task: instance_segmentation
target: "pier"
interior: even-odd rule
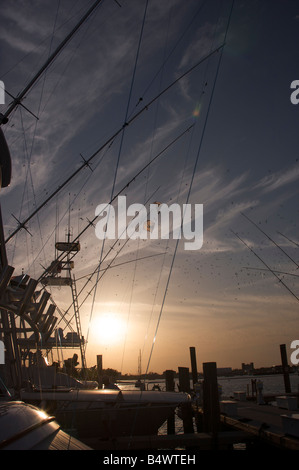
[[[217,367],[215,362],[203,363],[203,382],[199,383],[196,363],[195,348],[190,348],[193,388],[190,384],[189,368],[179,366],[179,384],[180,390],[191,394],[193,400],[178,411],[183,423],[183,432],[175,433],[174,417],[167,421],[167,434],[159,435],[118,437],[111,442],[95,440],[87,443],[94,449],[108,450],[159,450],[176,451],[189,450],[193,451],[208,450],[259,450],[263,449],[284,450],[299,450],[299,393],[291,393],[286,364],[284,364],[284,372],[285,394],[277,396],[273,395],[263,395],[258,381],[253,378],[251,393],[248,386],[246,391],[235,390],[233,397],[221,398],[217,381]],[[166,386],[167,390],[174,390],[174,370],[165,371]],[[285,362],[284,349],[281,345],[282,359]]]

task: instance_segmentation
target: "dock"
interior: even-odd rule
[[[136,450],[190,451],[195,452],[203,450],[261,450],[265,449],[278,450],[299,450],[299,393],[291,393],[286,375],[286,391],[284,395],[276,396],[263,396],[259,381],[253,381],[256,386],[254,395],[250,395],[245,391],[235,391],[233,397],[223,398],[219,394],[216,363],[203,363],[203,383],[198,388],[195,354],[195,348],[190,348],[192,366],[193,390],[190,389],[189,368],[179,368],[180,390],[191,394],[193,399],[189,406],[184,405],[180,410],[179,415],[183,422],[183,432],[175,433],[174,418],[167,421],[167,435],[135,436],[119,437],[110,442],[97,440],[86,443],[95,449],[116,451],[123,450]],[[166,381],[166,389],[174,390],[173,371],[165,371]]]
[[[299,437],[289,434],[284,424],[290,420],[294,420],[296,426],[299,430],[299,414],[294,413],[294,410],[290,410],[267,404],[263,405],[259,405],[250,401],[241,401],[237,403],[237,416],[230,416],[223,414],[220,415],[221,424],[225,427],[240,431],[247,434],[247,438],[244,442],[250,445],[251,438],[253,444],[263,445],[270,445],[280,449],[291,450],[299,450]]]
[[[203,424],[203,409],[199,408],[193,421],[194,425],[193,432],[185,432],[177,434],[125,437],[119,437],[108,442],[104,440],[90,440],[86,443],[96,450],[109,450],[113,451],[126,450],[169,450],[173,451],[186,450],[198,451],[203,450],[257,450],[269,448],[280,450],[299,450],[299,437],[288,435],[283,428],[283,417],[287,416],[291,418],[295,412],[270,405],[259,405],[250,401],[241,401],[236,403],[237,414],[233,416],[220,413],[219,429],[216,433],[212,432],[197,431]]]

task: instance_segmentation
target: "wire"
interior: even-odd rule
[[[264,264],[269,271],[270,272],[274,275],[283,286],[288,290],[291,295],[295,297],[298,302],[299,300],[299,299],[292,291],[283,281],[283,280],[278,277],[280,276],[277,276],[276,272],[271,269],[267,264],[251,247],[236,233],[232,230],[231,231],[247,248]]]
[[[217,68],[211,93],[202,133],[199,145],[189,188],[188,193],[186,200],[186,205],[189,200],[194,179],[195,176],[203,141],[210,111],[214,94],[221,63],[223,52],[223,47],[221,51],[217,66]],[[177,252],[178,246],[180,240],[177,239],[175,248],[169,272],[164,294],[154,336],[146,370],[148,371],[152,356],[156,340],[164,306],[172,273]],[[232,0],[231,8],[227,24],[225,33],[224,42],[225,43],[231,19],[234,4],[234,0]]]
[[[124,123],[127,123],[129,109],[135,78],[140,49],[142,39],[143,35],[144,27],[147,11],[148,4],[148,0],[146,0],[145,8],[143,18],[136,55],[131,83],[127,105]],[[125,132],[125,125],[122,129],[120,146],[119,149],[114,176],[111,192],[111,199],[113,198],[116,182],[123,143]],[[93,298],[89,323],[86,340],[86,346],[88,341],[89,331],[93,314],[97,289],[99,275],[99,271],[97,274],[97,280]],[[105,242],[105,238],[104,238],[101,249],[99,266],[101,265],[104,248]],[[109,207],[109,211],[107,216],[107,220],[109,219],[110,205]]]

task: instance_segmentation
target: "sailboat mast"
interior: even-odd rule
[[[0,115],[0,125],[7,123],[8,117],[12,112],[21,102],[34,84],[54,60],[63,48],[70,40],[81,26],[87,19],[96,8],[102,0],[96,0],[90,8],[66,37],[49,57],[44,64],[40,69],[30,81],[20,94],[14,99],[12,103],[4,114]]]

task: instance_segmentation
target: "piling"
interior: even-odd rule
[[[189,368],[185,367],[178,367],[179,377],[179,387],[181,392],[191,393],[190,392],[190,385]]]
[[[175,375],[175,371],[171,370],[166,370],[164,374],[165,375],[166,387],[166,391],[172,391],[172,393],[175,389],[175,384],[174,379]],[[167,434],[170,435],[175,434],[175,414],[173,413],[167,420]]]
[[[97,355],[97,375],[98,377],[99,389],[102,389],[103,385],[103,364],[102,355]]]
[[[183,426],[185,434],[194,433],[193,422],[193,415],[191,401],[190,403],[182,404],[180,408],[183,422]],[[190,381],[189,368],[185,367],[178,367],[179,377],[179,384],[180,392],[191,393],[190,385]]]
[[[192,372],[193,390],[195,385],[198,381],[198,377],[197,366],[196,356],[195,347],[190,347],[190,351],[191,367]]]
[[[214,446],[217,447],[217,439],[218,433],[220,429],[220,409],[218,388],[217,377],[217,368],[215,362],[210,362],[208,363],[203,363],[203,373],[204,377],[203,386],[203,428],[204,432],[211,433],[214,439]]]
[[[175,371],[171,370],[166,370],[164,373],[165,377],[166,387],[166,391],[174,391],[175,389],[175,380],[174,382],[175,375]]]
[[[283,374],[284,378],[285,392],[287,393],[291,393],[291,388],[289,374],[289,368],[287,359],[286,346],[285,344],[281,344],[280,347],[281,358],[282,362]]]

